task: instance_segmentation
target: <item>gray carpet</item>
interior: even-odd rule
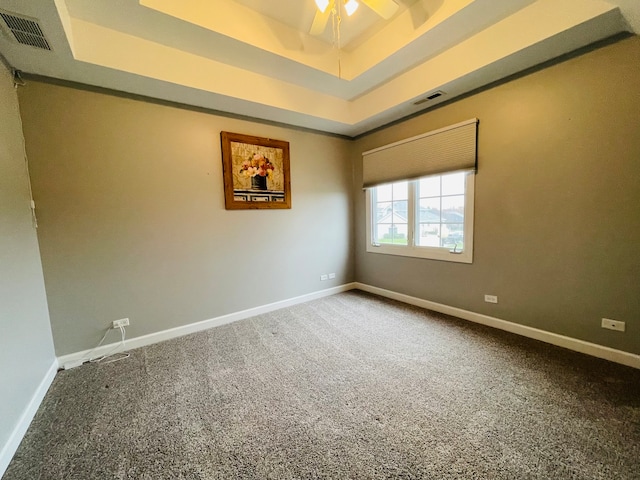
[[[628,368],[436,313],[354,291],[322,299],[133,351],[130,359],[106,365],[88,365],[59,373],[3,479],[307,479],[320,478],[343,479],[640,479],[640,371]]]

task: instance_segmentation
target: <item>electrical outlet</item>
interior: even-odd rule
[[[328,275],[324,274],[320,276],[320,280],[323,281],[329,280],[328,279]]]
[[[336,278],[336,274],[334,273],[330,273],[328,276],[329,279],[334,279]]]
[[[498,304],[498,297],[494,295],[485,295],[484,298],[485,302]]]
[[[130,322],[129,323],[129,318],[122,318],[124,319],[114,320],[112,323],[112,328],[116,329],[117,328],[128,326],[129,326]]]
[[[619,331],[624,332],[625,330],[625,322],[613,320],[612,319],[602,318],[602,320],[601,327],[607,329]]]

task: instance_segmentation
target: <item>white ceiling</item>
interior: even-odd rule
[[[352,17],[343,17],[340,30],[341,49],[334,48],[331,21],[322,37],[307,35],[315,14],[314,0],[29,0],[0,0],[0,10],[37,19],[52,48],[52,52],[18,44],[6,31],[0,37],[0,51],[12,67],[25,72],[70,81],[349,136],[355,136],[573,50],[623,31],[640,32],[640,0],[394,0],[401,6],[393,17],[386,22],[363,4]],[[435,100],[413,105],[438,89],[447,93]]]

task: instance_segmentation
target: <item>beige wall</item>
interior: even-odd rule
[[[129,336],[137,336],[187,324],[344,284],[353,281],[352,202],[352,171],[347,140],[93,92],[30,81],[19,95],[40,223],[39,235],[56,352],[59,356],[94,347],[112,320],[130,317]],[[222,130],[289,141],[291,153],[292,209],[268,211],[225,211],[219,134]],[[336,272],[336,280],[320,282],[320,274]]]
[[[351,142],[332,137],[32,81],[19,93],[41,225],[39,232],[52,323],[58,356],[92,347],[113,319],[131,317],[130,335],[135,336],[175,327],[356,280],[368,284],[635,353],[640,353],[640,256],[635,248],[640,242],[640,98],[637,87],[640,83],[640,38],[632,37],[548,67]],[[361,152],[472,117],[480,118],[474,264],[468,265],[365,253],[364,196],[361,189]],[[224,210],[219,139],[221,129],[291,141],[293,210],[267,212]],[[601,316],[626,321],[626,334],[600,329]],[[336,281],[320,283],[318,275],[336,271]],[[484,293],[499,295],[498,305],[484,304]]]
[[[356,278],[360,282],[639,354],[640,350],[640,143],[640,38],[632,37],[579,56],[464,99],[360,139],[354,146],[356,234]],[[365,252],[364,194],[361,189],[361,153],[366,150],[474,117],[479,117],[479,170],[476,178],[474,256],[472,265],[388,256]],[[627,333],[604,330],[599,326],[602,316],[626,322]],[[483,294],[499,295],[499,305],[484,303]]]
[[[11,438],[18,422],[55,359],[45,293],[44,282],[36,233],[31,216],[28,179],[25,163],[17,95],[13,86],[11,75],[0,62],[0,477],[13,453],[15,438]]]

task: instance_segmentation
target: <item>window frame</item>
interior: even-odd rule
[[[375,186],[366,189],[366,252],[372,253],[402,256],[471,264],[473,260],[474,195],[475,189],[475,170],[466,170],[465,189],[464,228],[464,250],[460,253],[453,253],[453,250],[446,247],[419,246],[415,244],[415,236],[419,229],[419,216],[415,214],[419,207],[418,188],[418,182],[423,178],[446,175],[454,172],[444,172],[408,180],[408,245],[390,244],[376,244],[372,241],[375,237],[374,229],[375,225],[373,218],[373,198]]]

